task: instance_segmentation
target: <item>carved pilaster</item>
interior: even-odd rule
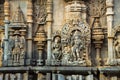
[[[52,47],[51,43],[52,39],[52,27],[53,15],[52,10],[53,12],[53,0],[47,0],[47,15],[48,13],[46,21],[47,31],[47,65],[48,65],[51,63],[49,62],[51,58],[51,51]]]
[[[26,64],[29,65],[31,64],[32,56],[33,50],[32,45],[33,47],[32,41],[33,43],[33,36],[32,38],[33,34],[32,35],[33,31],[33,27],[32,29],[33,21],[32,17],[33,15],[33,5],[31,0],[29,0],[27,6],[27,21],[28,25],[27,34],[27,59]]]
[[[113,5],[113,0],[106,0],[106,8],[107,22],[108,36],[108,59],[106,64],[110,64],[110,62],[114,59],[113,50],[113,46],[112,48],[113,44],[112,32],[113,22],[113,16],[114,14],[113,9],[114,3]]]
[[[10,14],[10,4],[8,0],[6,0],[4,4],[4,13],[5,17],[4,21],[5,25],[5,33],[4,46],[4,64],[2,64],[6,66],[7,57],[8,51],[8,27]]]

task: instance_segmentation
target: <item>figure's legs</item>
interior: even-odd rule
[[[77,59],[75,51],[73,54],[73,60],[76,61]]]
[[[80,53],[78,49],[76,49],[76,57],[78,61],[80,58]]]

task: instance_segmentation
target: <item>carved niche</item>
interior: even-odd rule
[[[55,62],[58,61],[57,63],[58,63],[62,65],[66,65],[81,66],[89,66],[91,65],[91,61],[89,59],[90,50],[91,36],[91,32],[90,28],[87,23],[86,21],[87,17],[87,13],[86,12],[87,6],[86,6],[84,1],[82,0],[70,0],[66,1],[67,3],[65,7],[65,24],[64,24],[60,33],[61,34],[56,34],[56,36],[54,36],[53,41],[53,46],[52,55],[56,53]]]
[[[114,53],[113,51],[114,56],[112,60],[109,65],[120,65],[120,26],[116,26],[118,27],[114,27],[112,31],[113,41],[113,49]]]
[[[89,60],[89,56],[88,56],[90,53],[90,44],[91,42],[90,37],[91,39],[90,33],[91,33],[90,29],[87,24],[83,22],[78,20],[76,21],[72,20],[74,21],[70,21],[70,22],[65,24],[62,29],[61,32],[56,31],[58,32],[54,33],[53,39],[52,54],[52,60],[56,62],[57,61],[62,62],[58,64],[65,65],[73,65],[86,66],[91,65],[91,61]]]
[[[53,39],[53,43],[52,47],[53,49],[52,54],[52,58],[56,60],[60,60],[61,56],[61,50],[62,48],[61,43],[61,39],[60,32],[58,31],[54,33]]]
[[[69,23],[67,23],[63,26],[61,34],[62,38],[62,53],[63,51],[62,55],[63,63],[64,65],[64,59],[66,59],[65,56],[68,57],[67,63],[70,65],[78,65],[82,66],[91,65],[90,60],[89,61],[88,56],[90,52],[89,49],[90,51],[90,44],[91,42],[90,37],[91,39],[90,34],[91,32],[87,24],[79,20],[74,20],[70,21]]]
[[[15,11],[12,17],[11,24],[10,22],[9,29],[9,35],[8,46],[9,44],[8,49],[8,66],[12,66],[13,65],[15,66],[20,65],[24,65],[24,62],[26,50],[26,39],[25,41],[26,33],[26,26],[24,16],[22,11],[19,5],[18,6]]]

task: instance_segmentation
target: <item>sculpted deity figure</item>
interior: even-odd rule
[[[23,36],[21,38],[19,31],[15,31],[14,35],[15,37],[14,36],[14,41],[13,54],[13,60],[19,61],[20,57],[24,55],[22,54],[25,54],[25,40]]]
[[[70,47],[69,46],[65,46],[62,52],[63,53],[62,56],[62,62],[64,65],[68,65],[67,64],[70,59]]]
[[[14,35],[15,35],[14,39],[14,43],[13,54],[13,59],[17,61],[19,60],[19,55],[21,51],[20,48],[20,43],[19,32],[17,31],[15,31]]]
[[[117,38],[114,43],[116,56],[118,58],[120,58],[120,35],[118,35]]]
[[[59,60],[61,56],[61,37],[60,36],[56,36],[54,39],[53,48],[53,56],[52,54],[53,59]]]
[[[73,35],[72,40],[73,41],[72,45],[73,43],[72,48],[72,53],[74,60],[80,60],[82,58],[82,54],[81,51],[83,47],[81,38],[80,33],[78,30],[76,30]]]

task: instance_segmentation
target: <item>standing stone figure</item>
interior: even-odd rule
[[[74,60],[75,61],[80,60],[82,58],[82,54],[81,51],[83,48],[82,42],[81,39],[80,32],[77,30],[76,30],[73,35],[72,40],[73,41],[72,46],[72,53]]]
[[[21,38],[19,31],[15,31],[14,35],[15,37],[14,38],[14,42],[13,55],[13,60],[18,62],[20,59],[25,53],[25,40],[23,36]]]
[[[63,65],[67,65],[70,59],[70,47],[69,46],[65,46],[62,52],[62,63]]]
[[[54,39],[53,48],[53,56],[52,54],[53,59],[58,60],[60,59],[61,55],[61,37],[60,36],[56,36]]]
[[[13,54],[13,59],[15,62],[15,59],[18,63],[19,57],[21,55],[19,55],[21,51],[20,48],[20,40],[19,35],[20,35],[18,31],[15,31],[14,35],[15,35],[14,39],[14,43]]]
[[[120,58],[120,35],[118,35],[117,38],[114,43],[116,56],[118,58]]]

